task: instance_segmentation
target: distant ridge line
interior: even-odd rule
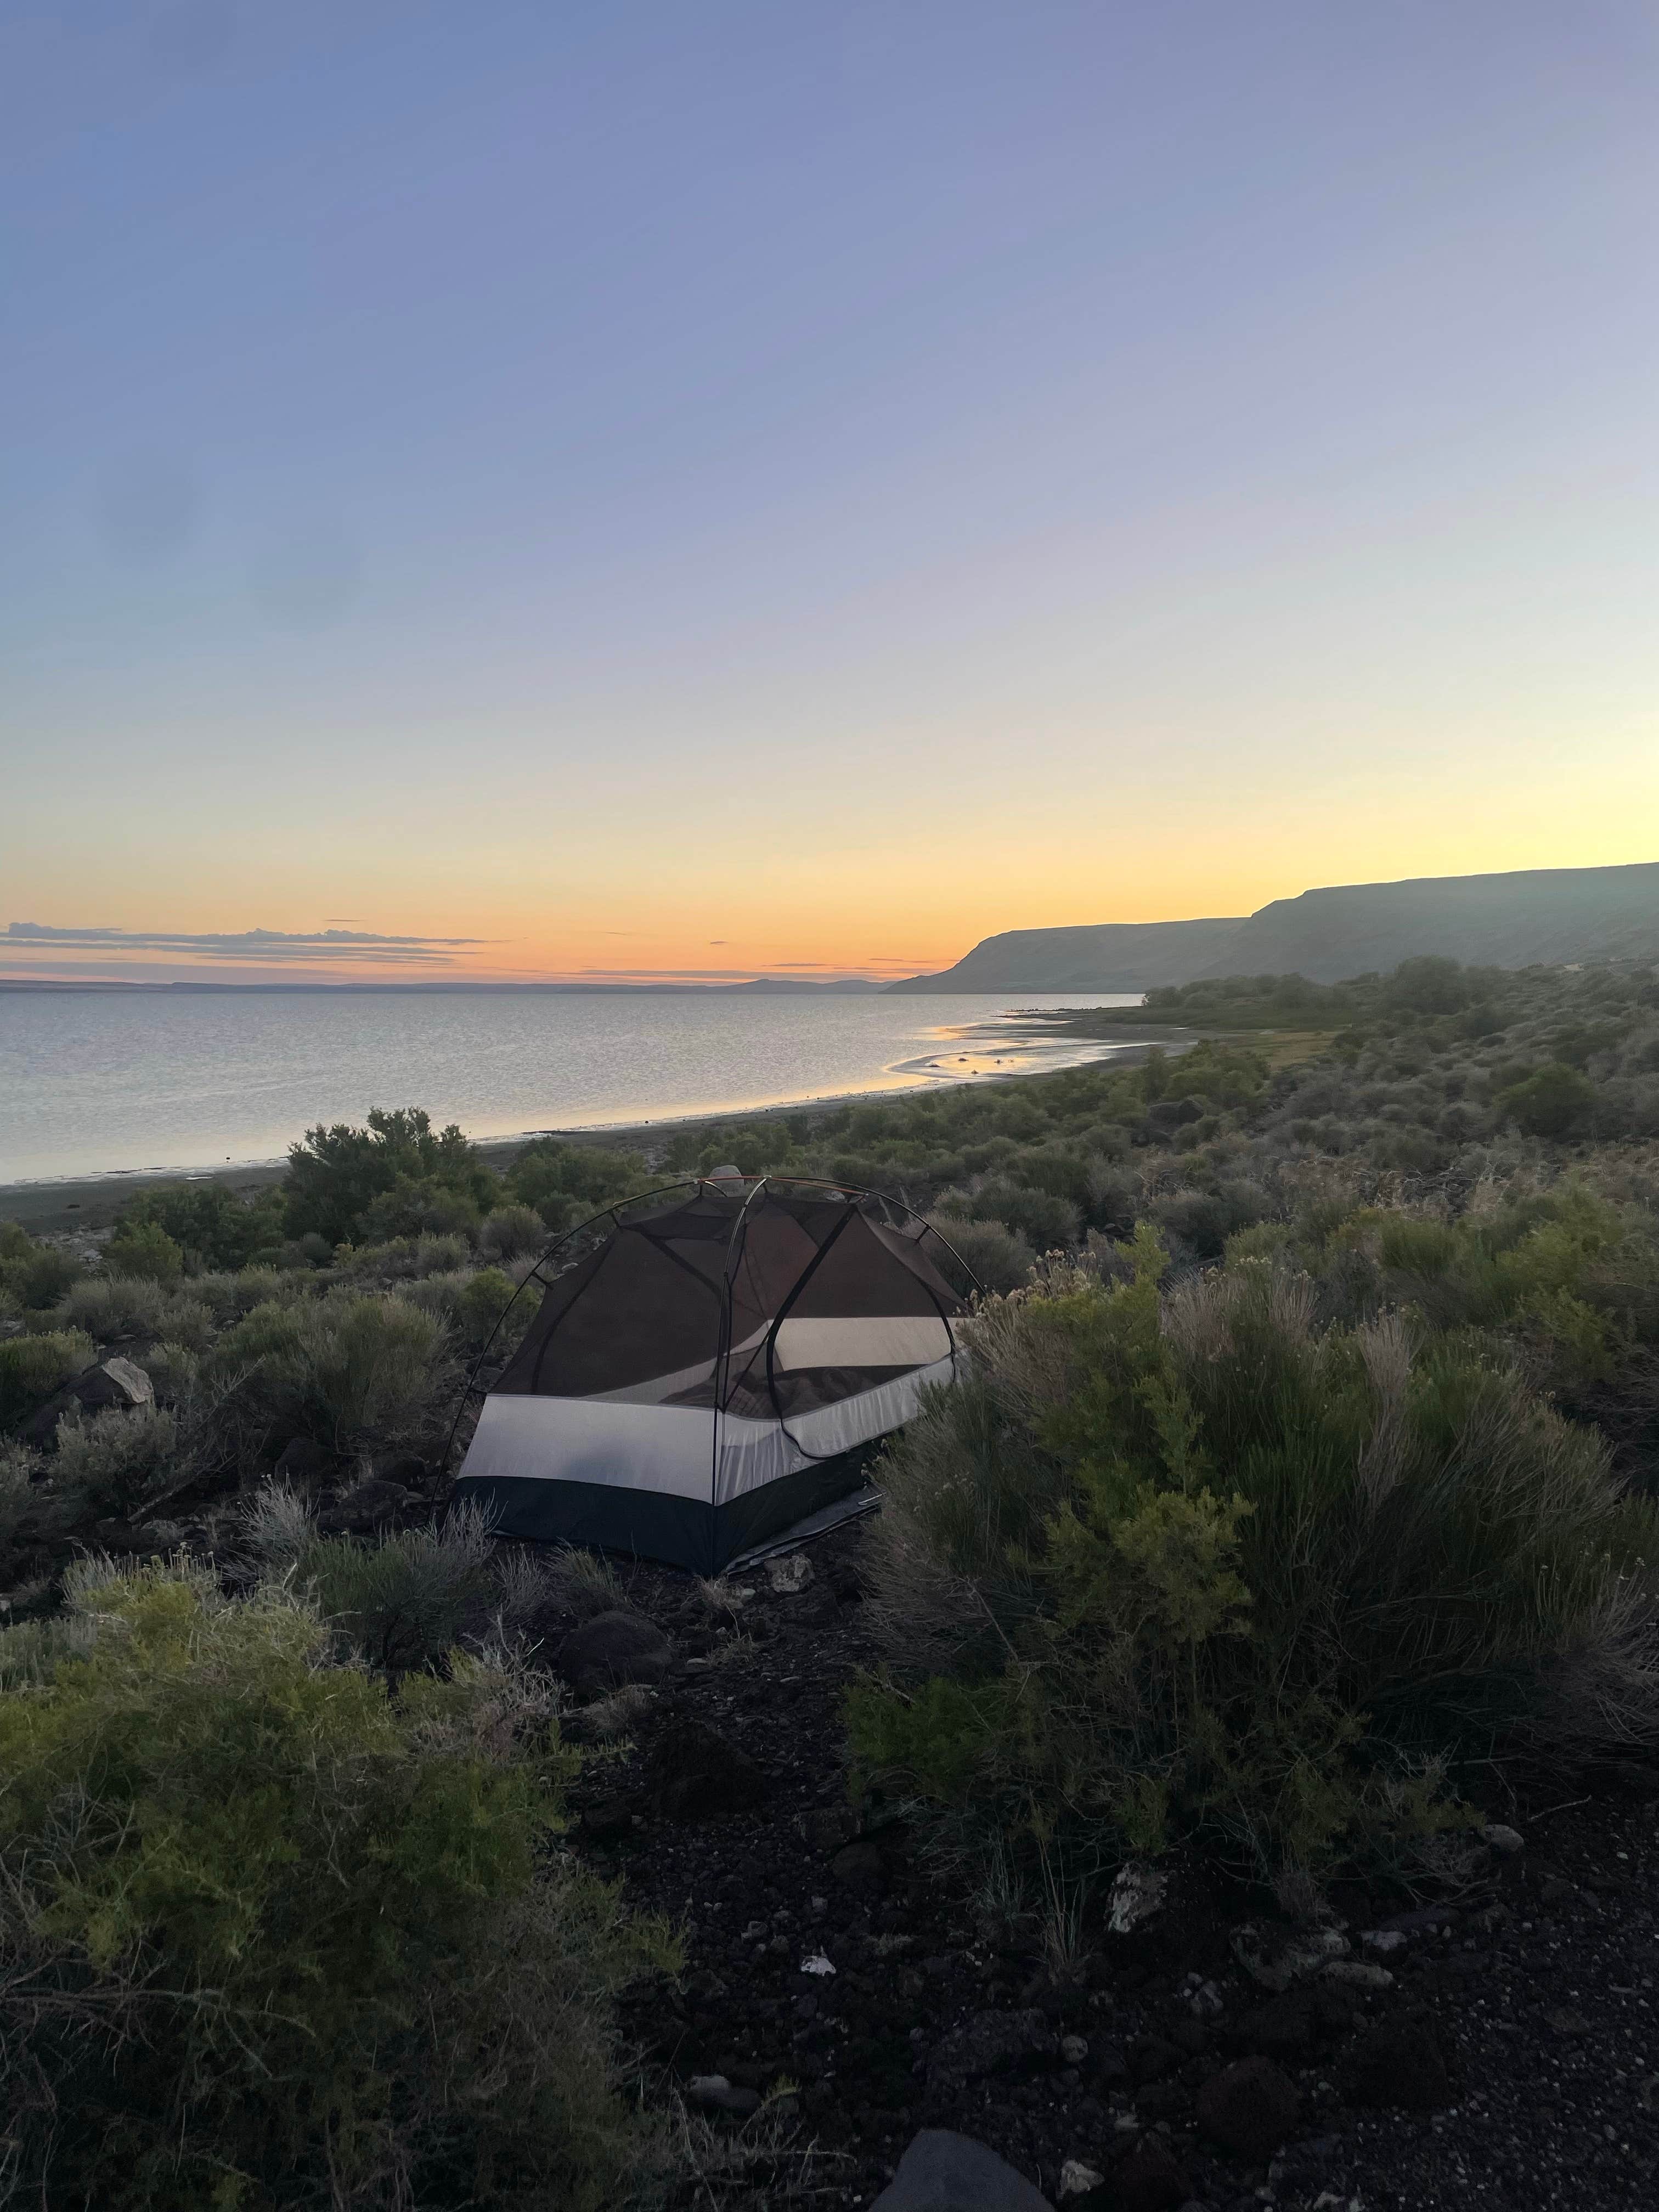
[[[1297,973],[1322,983],[1392,969],[1404,959],[1432,953],[1474,964],[1514,968],[1610,958],[1659,960],[1659,861],[1583,869],[1540,869],[1321,888],[1270,902],[1249,917],[1012,931],[985,939],[950,969],[903,980],[890,988],[908,994],[987,989],[1133,991],[1237,974]]]

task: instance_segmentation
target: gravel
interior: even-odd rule
[[[1659,2197],[1659,1770],[1619,1761],[1548,1793],[1492,1803],[1487,1869],[1468,1894],[1420,1902],[1339,1885],[1347,1978],[1317,1965],[1275,1995],[1246,1973],[1237,1953],[1291,1934],[1272,1929],[1273,1905],[1177,1856],[1162,1863],[1164,1901],[1124,1936],[1102,1933],[1082,1973],[1058,1984],[1042,1964],[1036,1930],[997,1927],[890,1814],[854,1820],[842,1774],[840,1702],[848,1680],[871,1656],[862,1632],[854,1527],[813,1543],[811,1577],[748,1575],[755,1594],[734,1617],[710,1609],[685,1577],[645,1566],[624,1571],[628,1605],[663,1629],[678,1655],[625,1752],[595,1763],[573,1842],[639,1906],[664,1912],[683,1929],[688,1963],[681,1989],[645,1991],[629,2003],[627,2031],[684,2086],[719,2076],[731,2094],[697,2101],[737,2124],[753,2094],[793,2096],[801,2134],[840,2155],[824,2203],[869,2207],[920,2130],[947,2128],[985,2144],[1057,2203],[1067,2162],[1107,2177],[1072,2208],[1167,2201],[1178,2176],[1188,2205],[1242,2212],[1274,2203],[1291,2212],[1413,2212],[1614,2211]],[[1250,2079],[1271,2090],[1273,2118],[1247,2142]],[[1242,2149],[1212,2140],[1200,2110]]]

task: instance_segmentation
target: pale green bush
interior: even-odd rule
[[[323,1298],[258,1305],[222,1337],[214,1352],[210,1371],[222,1380],[239,1376],[240,1400],[272,1429],[308,1434],[333,1449],[343,1449],[367,1436],[393,1439],[414,1437],[450,1383],[441,1322],[401,1298],[333,1292]]]
[[[285,1590],[228,1601],[210,1576],[178,1566],[122,1571],[96,1561],[70,1578],[69,1624],[0,1632],[0,2033],[8,2054],[7,2182],[21,2202],[168,2212],[317,2204],[371,2212],[422,2204],[617,2212],[654,2197],[667,2160],[661,2137],[621,2096],[613,1994],[647,1967],[676,1963],[660,1929],[626,1920],[615,1893],[547,1848],[574,1761],[559,1743],[546,1685],[507,1662],[457,1659],[447,1678],[406,1677],[395,1697],[361,1668],[329,1665],[329,1628]]]
[[[1037,1256],[1029,1242],[1000,1222],[937,1213],[928,1217],[930,1225],[945,1238],[970,1271],[982,1291],[989,1293],[1006,1293],[1026,1285]]]
[[[292,1559],[292,1579],[368,1663],[393,1675],[430,1664],[452,1648],[469,1619],[482,1626],[499,1590],[492,1568],[492,1547],[487,1517],[476,1508],[460,1507],[441,1522],[365,1542],[343,1537],[309,1536]],[[268,1520],[264,1540],[272,1541],[277,1527]]]
[[[480,1236],[480,1249],[495,1259],[505,1262],[541,1253],[549,1243],[549,1231],[540,1215],[530,1205],[512,1204],[498,1208],[487,1218]]]
[[[76,1328],[0,1340],[0,1431],[17,1425],[61,1386],[94,1361],[94,1351],[91,1339]]]
[[[468,1239],[462,1234],[425,1234],[395,1238],[381,1243],[342,1246],[334,1255],[336,1267],[349,1279],[401,1282],[447,1273],[465,1267],[471,1255]]]
[[[908,1680],[902,1692],[868,1686],[853,1698],[854,1753],[865,1774],[890,1771],[915,1794],[1033,1835],[1067,1832],[1098,1854],[1156,1849],[1185,1831],[1218,1829],[1264,1864],[1314,1864],[1456,1818],[1440,1778],[1501,1743],[1558,1762],[1616,1744],[1658,1744],[1659,1514],[1625,1495],[1597,1436],[1569,1425],[1467,1337],[1414,1339],[1397,1316],[1322,1331],[1307,1276],[1251,1259],[1159,1297],[1165,1256],[1143,1228],[1125,1280],[1051,1272],[1042,1291],[991,1304],[968,1328],[975,1370],[963,1388],[936,1393],[886,1452],[881,1478],[887,1506],[869,1541],[877,1619]],[[1439,1248],[1425,1223],[1404,1239],[1419,1260]]]
[[[58,1424],[52,1473],[54,1491],[88,1513],[131,1518],[177,1485],[185,1471],[179,1462],[179,1433],[176,1415],[153,1405],[65,1419]]]
[[[162,1318],[171,1302],[167,1288],[159,1281],[137,1274],[122,1277],[106,1276],[85,1279],[73,1285],[58,1308],[55,1317],[60,1325],[82,1329],[100,1345],[133,1335],[155,1336],[161,1333]]]

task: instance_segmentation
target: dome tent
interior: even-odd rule
[[[876,1194],[787,1178],[746,1178],[732,1170],[617,1206],[557,1242],[526,1280],[542,1285],[542,1301],[516,1349],[485,1388],[490,1346],[474,1371],[470,1394],[482,1401],[455,1494],[485,1505],[502,1534],[623,1551],[712,1573],[860,1487],[868,1444],[909,1419],[927,1383],[951,1379],[959,1356],[953,1321],[965,1313],[973,1279],[947,1243],[908,1207]]]

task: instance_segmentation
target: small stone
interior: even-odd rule
[[[1485,1826],[1481,1832],[1483,1841],[1499,1856],[1508,1857],[1520,1855],[1525,1849],[1525,1840],[1520,1832],[1511,1826],[1498,1822]]]
[[[1322,1971],[1322,1978],[1353,1987],[1377,1990],[1387,1990],[1394,1985],[1395,1977],[1388,1968],[1370,1962],[1348,1960],[1335,1960],[1327,1963]]]
[[[1300,2114],[1301,2099],[1291,2080],[1270,2059],[1256,2056],[1231,2064],[1202,2086],[1196,2099],[1197,2117],[1205,2133],[1225,2148],[1252,2163],[1264,2163],[1293,2130]]]
[[[1087,2039],[1079,2035],[1069,2034],[1061,2038],[1060,2047],[1061,2058],[1067,2066],[1080,2066],[1089,2055],[1089,2046]]]
[[[1112,1933],[1127,1935],[1161,1908],[1167,1896],[1168,1881],[1164,1875],[1145,1866],[1132,1864],[1123,1867],[1115,1879],[1109,1896],[1109,1926]]]
[[[1219,2017],[1225,2009],[1224,2002],[1215,1982],[1206,1980],[1191,1991],[1188,1997],[1188,2008],[1197,2020],[1207,2020]]]
[[[797,1595],[804,1592],[815,1578],[812,1563],[803,1553],[797,1552],[774,1558],[766,1562],[769,1583],[773,1593],[781,1595]]]
[[[818,1977],[834,1976],[836,1972],[836,1966],[827,1956],[820,1953],[809,1955],[801,1961],[799,1971],[805,1974]]]
[[[1361,1934],[1362,1948],[1382,1955],[1386,1955],[1404,1948],[1409,1938],[1401,1929],[1372,1929]]]
[[[1070,2159],[1062,2163],[1058,2193],[1062,2202],[1067,2198],[1080,2196],[1101,2185],[1106,2178],[1103,2172],[1079,2160]]]

